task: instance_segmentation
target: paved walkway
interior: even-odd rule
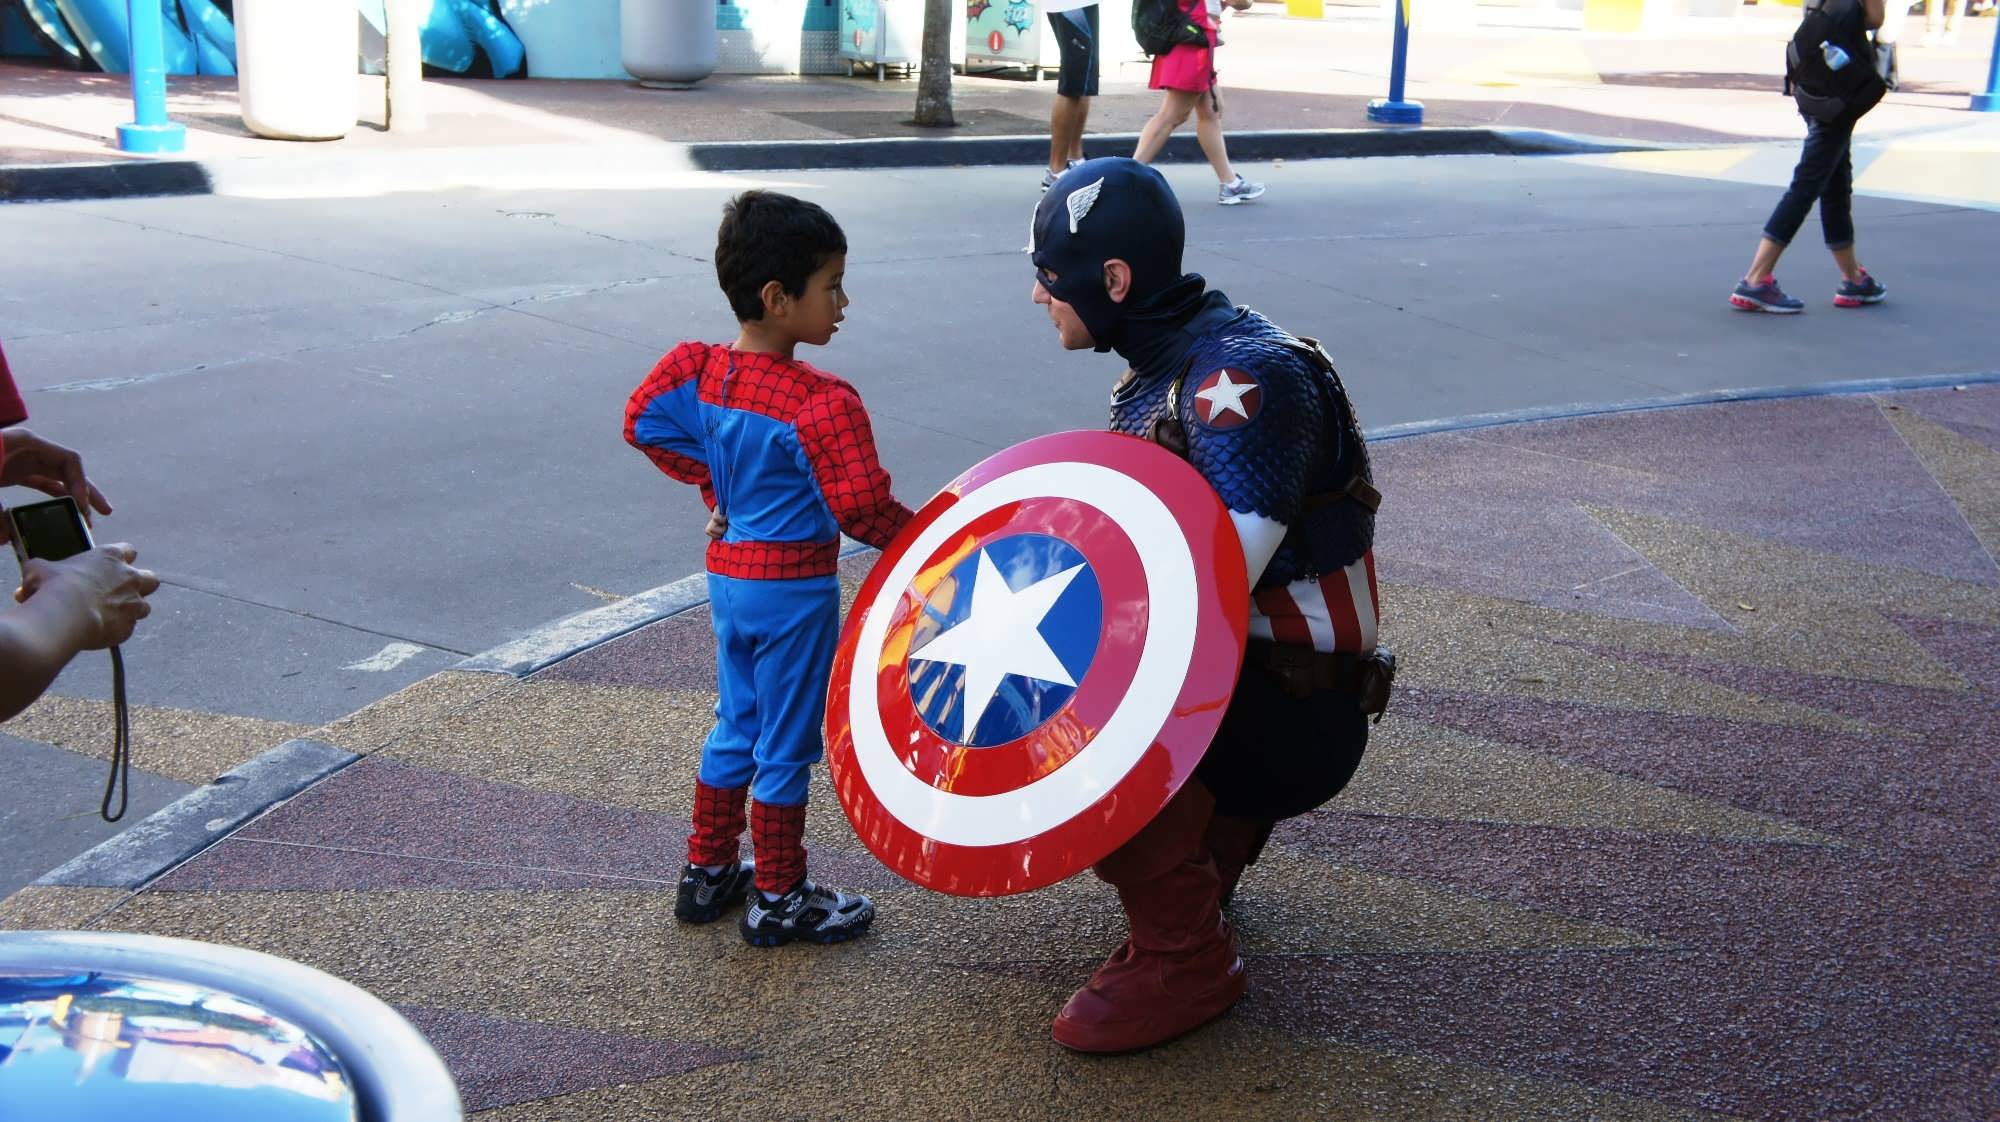
[[[0,925],[149,931],[253,946],[331,970],[393,1001],[440,1046],[472,1107],[497,1120],[764,1117],[810,1113],[845,1088],[879,1118],[1107,1117],[1989,1119],[2000,1112],[1991,1074],[2000,997],[1991,781],[2000,731],[2000,384],[1716,404],[1406,436],[1379,444],[1386,635],[1406,659],[1405,686],[1348,793],[1283,829],[1234,905],[1252,972],[1252,993],[1228,1019],[1143,1057],[1087,1062],[1047,1042],[1048,1018],[1120,937],[1116,902],[1089,877],[1005,901],[948,899],[901,883],[860,849],[821,776],[810,833],[818,873],[876,894],[884,916],[867,939],[841,948],[752,952],[727,928],[679,930],[670,918],[693,764],[713,703],[708,620],[699,605],[528,673],[563,642],[520,648],[441,674],[322,729],[245,728],[244,745],[297,737],[142,828],[0,903]],[[412,137],[365,127],[337,145],[285,145],[242,135],[227,85],[175,82],[193,158],[245,192],[339,193],[554,176],[572,184],[674,160],[707,141],[789,144],[903,135],[913,86],[860,80],[718,78],[679,96],[612,83],[432,83],[433,130]],[[1649,170],[1767,182],[1782,154],[1738,142],[1797,135],[1797,118],[1771,89],[1783,20],[1750,11],[1729,26],[1645,40],[1513,25],[1420,36],[1412,87],[1438,125],[1535,128],[1690,148],[1600,157]],[[1372,14],[1302,24],[1261,7],[1228,27],[1232,127],[1302,130],[1363,127],[1361,105],[1385,86],[1386,30]],[[1908,53],[1905,88],[1869,119],[1863,190],[2000,207],[2000,144],[1961,109],[1986,55],[1973,45]],[[0,63],[0,169],[120,158],[101,142],[126,113],[123,81]],[[1037,135],[1045,126],[1049,87],[1006,78],[957,79],[964,135]],[[1156,103],[1130,66],[1110,75],[1092,126],[1134,132]],[[649,614],[686,601],[671,588],[620,609]],[[254,821],[240,817],[323,773],[328,776]]]
[[[0,905],[6,925],[132,930],[249,945],[334,971],[398,1005],[445,1053],[470,1108],[498,1120],[806,1117],[837,1098],[879,1118],[1828,1119],[1986,1119],[2000,1112],[1991,1074],[2000,991],[1992,865],[2000,817],[1989,794],[2000,726],[2000,384],[1699,405],[1408,436],[1378,443],[1386,636],[1405,658],[1404,685],[1353,786],[1327,808],[1285,824],[1233,904],[1253,983],[1236,1012],[1193,1037],[1138,1057],[1089,1061],[1048,1042],[1048,1019],[1121,935],[1115,899],[1088,875],[1022,898],[963,901],[904,885],[860,848],[821,775],[808,832],[817,874],[876,894],[882,915],[870,936],[839,948],[747,949],[730,928],[678,929],[670,916],[693,767],[714,699],[706,609],[684,611],[525,677],[457,670],[434,677],[294,745],[347,766],[136,892],[75,868]],[[873,555],[848,561],[850,588]]]
[[[185,158],[209,170],[213,189],[234,193],[338,193],[573,178],[598,181],[686,159],[692,144],[751,144],[774,150],[775,167],[824,142],[886,137],[940,141],[940,133],[912,126],[915,82],[852,78],[717,76],[686,92],[645,90],[630,82],[431,80],[425,96],[431,127],[421,134],[384,132],[381,79],[358,79],[358,127],[343,141],[315,144],[264,140],[242,128],[232,78],[174,78],[168,110],[190,128]],[[1583,33],[1576,14],[1480,7],[1473,27],[1419,28],[1412,47],[1408,96],[1425,102],[1428,127],[1539,130],[1639,144],[1727,144],[1800,135],[1796,111],[1779,90],[1783,42],[1796,24],[1796,8],[1748,6],[1734,19],[1690,19],[1646,36]],[[1378,131],[1365,118],[1365,103],[1386,94],[1391,28],[1379,11],[1329,5],[1324,21],[1290,19],[1273,3],[1227,20],[1221,62],[1230,130],[1283,132]],[[134,163],[109,144],[118,124],[130,119],[129,83],[121,76],[77,74],[12,59],[0,63],[0,173],[47,165]],[[1954,47],[1921,47],[1920,16],[1905,36],[1904,87],[1864,120],[1863,139],[1905,136],[1964,122],[1970,92],[1984,87],[1992,24],[1974,19]],[[953,85],[959,126],[941,138],[1046,137],[1052,83],[1015,77],[956,76]],[[1111,59],[1089,125],[1104,152],[1122,152],[1159,105],[1143,59]],[[1039,162],[1034,145],[971,157],[971,162]],[[137,190],[111,181],[107,191]]]

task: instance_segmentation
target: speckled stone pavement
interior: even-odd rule
[[[713,701],[707,614],[696,609],[585,652],[525,680],[449,672],[313,736],[365,756],[142,890],[32,887],[0,907],[9,926],[91,926],[232,942],[302,960],[370,988],[429,1033],[459,1078],[467,1106],[493,1122],[677,1118],[1115,1118],[1980,1120],[2000,1117],[2000,800],[2000,386],[1700,406],[1460,431],[1378,444],[1386,637],[1405,659],[1399,694],[1353,786],[1326,808],[1283,825],[1233,904],[1253,982],[1235,1012],[1186,1040],[1132,1058],[1081,1059],[1048,1041],[1048,1019],[1122,934],[1115,899],[1088,875],[1022,898],[962,901],[904,885],[860,849],[821,775],[808,832],[817,876],[876,894],[882,917],[866,939],[836,948],[747,949],[729,924],[681,930],[670,917],[694,763]]]

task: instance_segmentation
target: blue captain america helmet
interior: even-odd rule
[[[1126,156],[1092,159],[1068,169],[1041,198],[1034,215],[1028,249],[1042,287],[1075,310],[1101,352],[1111,349],[1116,326],[1127,310],[1180,279],[1185,236],[1184,219],[1177,198],[1159,171]],[[1132,287],[1122,304],[1109,299],[1102,280],[1103,264],[1120,258],[1132,267]]]

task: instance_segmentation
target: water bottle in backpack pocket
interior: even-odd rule
[[[1858,119],[1880,101],[1888,88],[1877,68],[1859,0],[1807,0],[1804,17],[1786,48],[1785,92],[1794,98],[1802,114],[1821,123]]]

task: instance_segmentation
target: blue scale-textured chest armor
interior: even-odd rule
[[[1263,515],[1288,524],[1288,532],[1256,587],[1278,586],[1338,571],[1361,557],[1373,544],[1374,512],[1353,498],[1337,497],[1357,475],[1369,481],[1368,462],[1359,426],[1337,376],[1320,368],[1293,338],[1255,312],[1243,308],[1235,318],[1199,338],[1175,371],[1123,383],[1112,397],[1111,430],[1153,440],[1169,411],[1169,398],[1177,396],[1179,426],[1186,438],[1186,455],[1232,510]],[[1250,423],[1216,429],[1200,422],[1195,402],[1196,387],[1214,371],[1225,368],[1256,378],[1262,398]]]

